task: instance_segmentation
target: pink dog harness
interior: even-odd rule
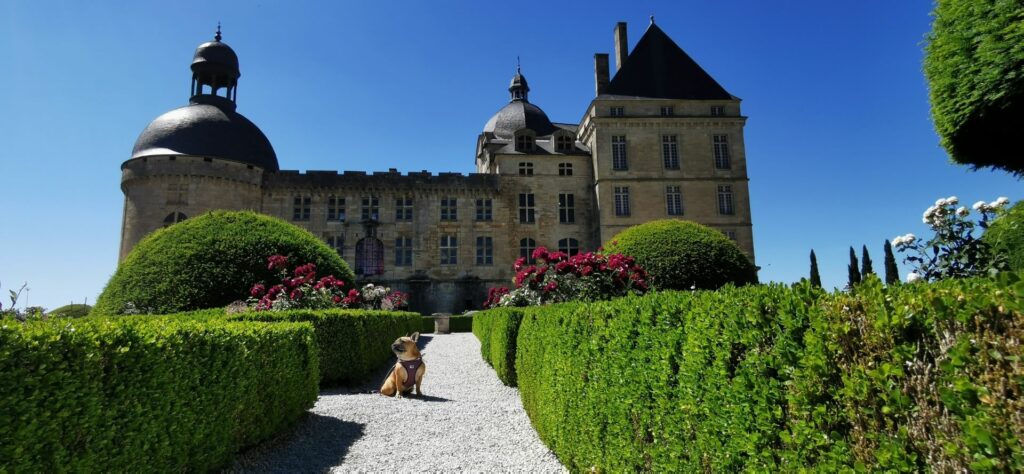
[[[407,378],[403,384],[403,391],[411,389],[415,384],[416,373],[423,363],[422,359],[416,359],[411,361],[399,360],[399,364],[407,370]]]

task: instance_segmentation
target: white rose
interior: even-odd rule
[[[906,280],[908,284],[909,283],[913,283],[922,279],[921,275],[915,272],[910,272],[907,276]]]
[[[995,207],[1000,207],[1004,206],[1009,203],[1009,199],[1007,197],[1003,196],[1004,197],[999,197],[995,202]]]
[[[946,204],[949,205],[955,205],[959,202],[957,197],[955,196],[951,196],[947,198],[946,199]]]
[[[935,202],[934,207],[941,207],[945,205],[946,205],[946,199],[944,198],[940,198]]]
[[[970,211],[965,207],[961,206],[956,210],[956,214],[961,217],[965,217],[969,215]]]
[[[985,202],[983,201],[977,201],[972,207],[973,209],[977,211],[981,211],[987,206]]]

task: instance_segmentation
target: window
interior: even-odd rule
[[[662,106],[660,112],[661,112],[661,116],[674,116],[674,107],[670,106]]]
[[[556,139],[556,151],[562,153],[567,153],[572,151],[574,146],[574,139],[572,136],[564,135],[559,135]]]
[[[521,134],[516,136],[515,141],[516,139],[515,146],[516,151],[525,152],[530,152],[534,151],[534,137],[525,134]]]
[[[710,115],[713,116],[724,116],[724,106],[711,106],[710,111]]]
[[[735,231],[733,230],[724,230],[723,233],[726,237],[735,242],[737,241],[737,236]]]
[[[163,221],[164,227],[170,226],[171,225],[182,221],[187,219],[187,217],[184,213],[178,212],[174,212],[167,215]]]
[[[559,215],[559,219],[560,223],[575,223],[575,215],[574,194],[568,193],[561,193],[558,195]]]
[[[476,265],[493,265],[493,238],[489,236],[478,236],[476,239]]]
[[[533,257],[533,253],[536,248],[536,241],[531,238],[524,238],[520,240],[520,257],[524,258],[528,264],[533,264],[537,262]]]
[[[492,208],[492,199],[476,199],[475,206],[475,221],[491,221],[493,213]]]
[[[339,221],[344,222],[346,218],[345,198],[330,196],[328,199],[328,212],[327,221]]]
[[[519,172],[518,174],[522,176],[532,176],[534,171],[534,167],[533,163],[529,162],[519,162],[518,170]]]
[[[329,247],[335,250],[339,256],[344,257],[344,235],[339,235],[335,236],[328,236],[326,240]]]
[[[534,194],[530,193],[519,193],[519,219],[520,223],[535,223],[535,203]]]
[[[731,215],[735,213],[733,205],[733,199],[731,185],[718,185],[718,203],[719,213],[725,215]]]
[[[356,242],[356,267],[355,271],[356,275],[362,276],[379,275],[383,273],[383,266],[384,252],[383,243],[378,239],[374,237],[366,237]]]
[[[662,149],[664,168],[674,170],[679,169],[680,165],[679,166],[678,144],[676,135],[662,135]]]
[[[409,237],[397,237],[395,243],[395,266],[412,266],[412,239]]]
[[[616,216],[630,216],[629,188],[624,186],[625,187],[614,187],[614,198],[615,212]]]
[[[441,198],[440,215],[440,219],[443,221],[457,221],[457,198],[452,197]]]
[[[612,136],[612,164],[613,170],[627,170],[628,168],[626,142],[626,136]]]
[[[453,235],[443,235],[440,239],[440,265],[457,265],[457,238]]]
[[[167,194],[166,205],[187,205],[188,185],[187,183],[172,183],[167,185]]]
[[[375,221],[379,220],[379,198],[374,196],[367,197],[362,197],[361,202],[361,220],[371,220]]]
[[[565,238],[558,241],[558,250],[571,256],[577,255],[579,252],[579,240],[572,238]]]
[[[559,163],[558,168],[559,176],[573,176],[573,163]]]
[[[408,196],[406,197],[396,199],[396,221],[411,221],[413,218],[413,198]]]
[[[310,216],[311,198],[307,196],[295,196],[293,202],[293,221],[306,221],[310,220]]]
[[[680,186],[666,186],[666,199],[667,215],[672,216],[678,216],[683,215],[682,198]]]
[[[610,107],[610,116],[616,117],[620,117],[624,116],[624,107],[618,106],[612,106],[614,107]]]
[[[714,135],[713,138],[714,147],[715,165],[716,169],[730,169],[730,160],[728,146],[727,135]]]

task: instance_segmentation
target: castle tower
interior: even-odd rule
[[[214,209],[244,210],[261,210],[263,172],[279,170],[276,155],[269,141],[257,126],[236,111],[237,89],[240,72],[237,54],[223,41],[219,25],[214,41],[203,43],[196,50],[191,64],[192,78],[189,104],[166,113],[153,120],[138,137],[130,158],[122,164],[121,188],[125,196],[119,261],[123,259],[144,236],[157,229]]]

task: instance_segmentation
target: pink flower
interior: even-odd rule
[[[535,249],[532,254],[533,259],[538,260],[548,260],[548,250],[542,246]]]
[[[285,269],[288,263],[288,258],[284,256],[280,255],[274,255],[269,257],[268,258],[268,269],[272,270],[275,269]]]
[[[258,283],[252,286],[250,291],[250,295],[254,298],[258,298],[262,296],[265,292],[265,288],[263,284]]]
[[[300,289],[294,289],[290,294],[290,299],[294,300],[298,300],[302,298],[303,294],[302,290]]]
[[[545,292],[549,292],[553,291],[557,289],[558,285],[556,281],[551,281],[545,285],[543,289]]]

